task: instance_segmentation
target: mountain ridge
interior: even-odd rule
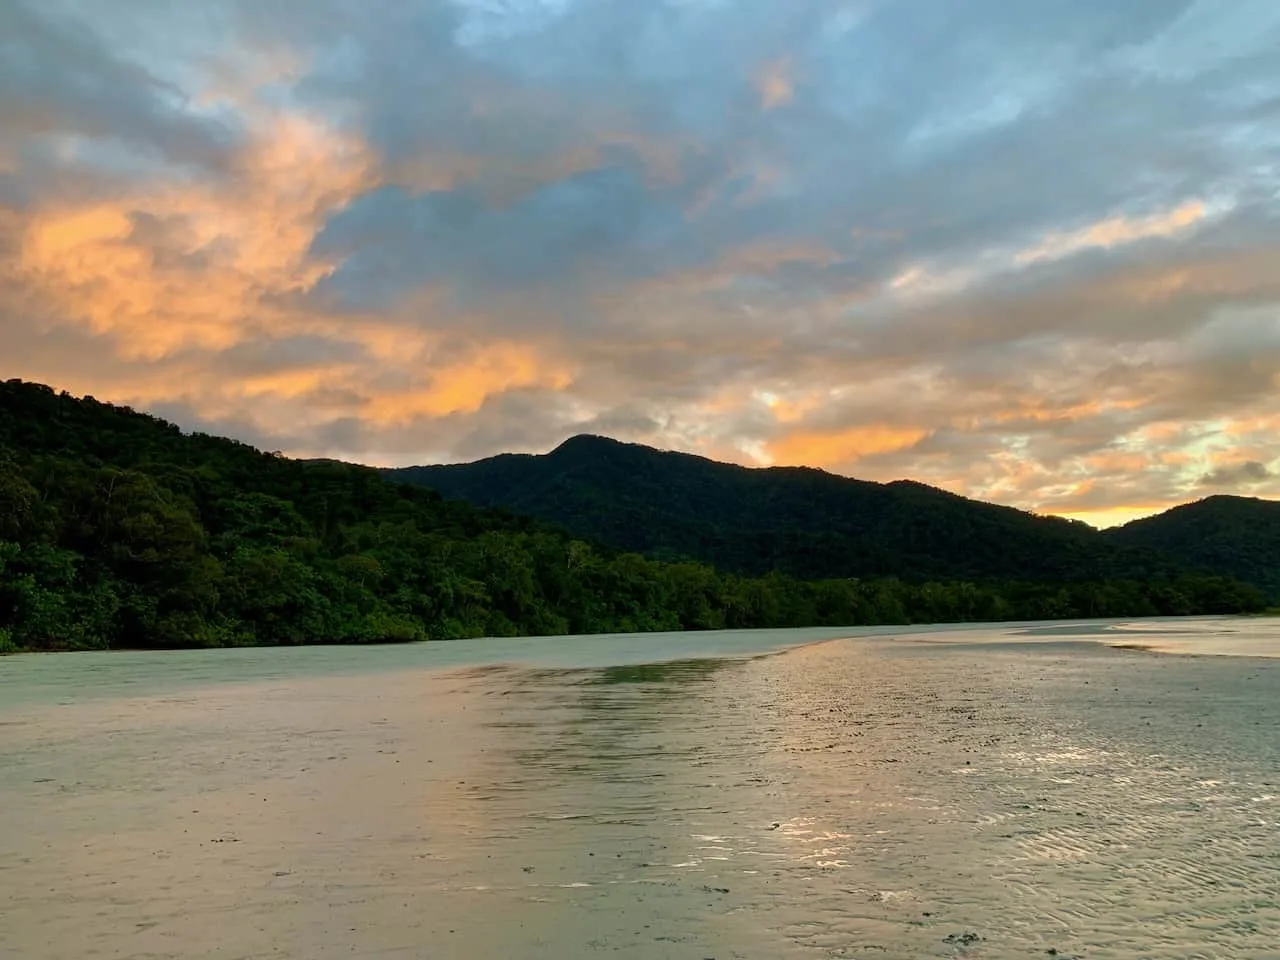
[[[1280,600],[1280,501],[1226,494],[1214,494],[1102,532],[1104,537],[1129,546],[1157,550],[1176,555],[1192,570],[1230,576],[1259,587],[1273,600]]]
[[[969,496],[908,477],[885,481],[870,481],[807,465],[747,465],[715,460],[704,455],[621,440],[600,434],[585,433],[571,436],[544,453],[504,452],[470,461],[376,468],[388,475],[401,475],[410,471],[472,467],[497,461],[525,462],[562,455],[567,451],[602,450],[615,448],[632,449],[672,456],[738,470],[762,473],[817,475],[887,488],[902,487],[921,488],[965,501],[1016,511],[1030,516],[1057,520],[1107,533],[1132,528],[1188,508],[1211,503],[1250,503],[1280,510],[1280,500],[1237,494],[1211,494],[1176,505],[1158,513],[1139,518],[1111,527],[1099,528],[1082,521],[1051,513],[1042,513]]]
[[[1034,579],[1014,564],[1015,576],[991,579],[991,558],[978,551],[983,579],[966,579],[960,563],[935,577],[927,568],[947,559],[926,548],[965,532],[952,502],[917,489],[891,494],[928,521],[884,560],[882,536],[863,543],[861,558],[888,572],[863,579],[833,574],[850,543],[839,536],[814,540],[803,529],[789,530],[796,497],[775,497],[780,528],[755,531],[755,541],[735,542],[731,526],[705,525],[697,532],[722,551],[803,556],[824,575],[805,580],[778,572],[750,578],[685,558],[666,563],[503,509],[487,510],[386,478],[370,466],[290,459],[226,438],[185,431],[158,417],[18,380],[0,382],[0,651],[185,647],[443,640],[457,637],[895,623],[1017,620],[1257,612],[1267,603],[1259,591],[1229,577],[1196,574],[1145,559],[1096,564],[1080,546],[1081,531],[1035,522],[1054,537],[1028,538],[1016,510],[977,511],[997,533],[1015,521],[1004,551],[1017,557],[1043,547],[1073,570],[1071,579]],[[740,503],[717,478],[743,479],[737,469],[680,458],[657,463],[642,449],[611,448],[604,459],[591,443],[567,449],[538,496],[575,499],[614,517],[615,536],[637,526],[681,532],[658,507],[697,512]],[[782,477],[824,495],[849,489],[836,478],[803,471]],[[509,481],[519,486],[527,461],[503,460]],[[642,479],[628,502],[610,477]],[[896,566],[928,574],[909,583],[893,574]],[[714,477],[710,483],[681,481],[680,469]],[[758,491],[742,500],[753,511],[765,503]],[[600,486],[600,459],[613,462]],[[656,489],[665,503],[645,499]]]
[[[403,476],[412,471],[434,471],[498,463],[526,463],[543,459],[556,459],[571,454],[579,455],[584,452],[606,452],[614,450],[641,451],[700,463],[730,470],[777,476],[809,476],[827,478],[881,488],[917,488],[965,501],[1076,525],[1091,526],[1083,522],[1051,514],[1042,514],[1007,505],[970,497],[910,478],[901,478],[889,481],[872,481],[845,475],[809,465],[748,465],[716,460],[704,455],[621,440],[598,434],[578,434],[568,438],[544,454],[505,452],[474,460],[448,463],[376,468],[386,475]]]
[[[504,508],[558,525],[577,535],[663,559],[692,559],[745,575],[761,575],[776,570],[798,577],[841,576],[894,576],[916,580],[945,575],[976,579],[995,579],[1032,574],[1039,580],[1168,575],[1185,566],[1167,550],[1157,550],[1135,537],[1111,536],[1082,522],[973,499],[908,479],[882,483],[841,476],[813,467],[748,467],[583,433],[567,439],[545,454],[502,454],[469,463],[385,469],[383,474],[399,481],[431,487],[447,497]]]

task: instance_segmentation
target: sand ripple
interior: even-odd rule
[[[1262,958],[1280,956],[1280,662],[1158,657],[1094,645],[967,648],[960,644],[840,642],[747,662],[699,661],[598,670],[489,668],[301,679],[1,713],[0,955],[43,960],[82,958],[591,957],[682,958],[888,957]]]

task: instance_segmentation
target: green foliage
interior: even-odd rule
[[[1020,579],[1061,582],[1172,577],[1183,571],[1176,561],[1152,551],[1110,541],[1085,524],[971,500],[914,482],[870,483],[806,468],[752,469],[597,437],[574,437],[546,456],[504,455],[468,464],[390,469],[386,475],[480,505],[501,507],[561,526],[577,536],[658,559],[691,560],[744,576],[759,577],[775,570],[801,579],[896,577],[913,583],[954,579],[981,581]]]
[[[0,650],[193,647],[276,644],[399,642],[485,636],[1008,619],[1261,610],[1261,596],[1233,580],[1176,574],[1108,579],[974,578],[962,583],[936,577],[800,578],[784,568],[754,576],[722,571],[670,548],[674,563],[604,544],[605,537],[576,537],[510,513],[444,500],[434,491],[390,482],[368,467],[273,457],[231,440],[188,434],[156,418],[12,380],[0,386]],[[921,556],[930,534],[950,543],[936,516],[895,557]],[[809,570],[840,569],[838,537],[812,555]],[[705,491],[692,499],[709,511],[734,492],[730,488],[717,498]],[[634,522],[634,508],[623,507],[619,517]],[[1075,531],[1054,533],[1072,544]]]
[[[1178,556],[1195,570],[1229,576],[1258,586],[1273,600],[1280,599],[1280,502],[1233,496],[1214,496],[1175,508],[1159,515],[1135,521],[1106,533],[1113,542],[1128,546],[1162,551]]]

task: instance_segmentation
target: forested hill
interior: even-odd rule
[[[1166,552],[1194,569],[1231,576],[1259,586],[1274,600],[1280,600],[1280,502],[1255,498],[1219,495],[1174,508],[1159,515],[1138,520],[1106,532],[1107,537],[1117,544]]]
[[[154,417],[18,381],[0,384],[0,650],[401,641],[471,636],[1138,615],[1246,611],[1262,608],[1263,597],[1234,581],[1211,577],[1167,576],[1108,580],[964,582],[955,576],[911,583],[888,579],[802,581],[776,573],[753,580],[692,562],[663,563],[584,540],[509,513],[446,500],[433,491],[390,482],[369,468],[330,462],[310,463],[269,455],[230,440],[182,431]],[[1080,534],[1070,526],[1052,526],[1052,535],[1071,545]],[[1016,514],[999,513],[1006,523],[1023,523]]]
[[[578,436],[545,455],[503,455],[469,464],[417,467],[386,471],[387,475],[481,505],[497,505],[561,525],[577,535],[660,558],[690,558],[745,575],[760,575],[776,569],[801,578],[895,576],[914,581],[933,578],[978,580],[1028,579],[1059,582],[1168,575],[1179,565],[1162,554],[1106,539],[1088,525],[971,500],[914,482],[880,484],[851,479],[808,468],[748,468],[593,436]]]

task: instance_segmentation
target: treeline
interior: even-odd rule
[[[753,579],[725,574],[698,563],[664,563],[599,547],[521,517],[443,500],[432,491],[393,484],[366,467],[287,460],[226,439],[186,434],[159,419],[13,381],[0,386],[0,649],[89,649],[405,641],[473,636],[1239,612],[1263,608],[1262,595],[1233,581],[1208,576],[1090,584],[950,583],[832,580],[806,582],[775,574]]]

